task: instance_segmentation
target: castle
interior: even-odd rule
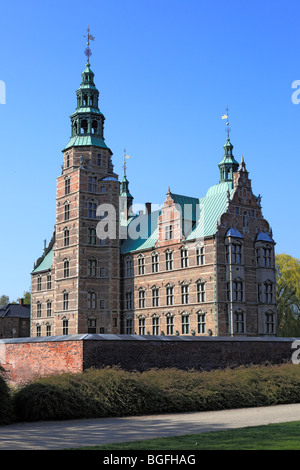
[[[143,212],[135,213],[125,166],[123,178],[120,182],[112,164],[112,153],[104,139],[104,116],[99,108],[99,93],[96,87],[88,56],[87,62],[77,94],[77,107],[71,117],[71,137],[63,151],[63,166],[56,184],[56,222],[52,238],[42,255],[35,263],[32,273],[31,300],[31,336],[58,336],[88,333],[107,334],[224,336],[276,336],[276,293],[274,240],[269,224],[262,214],[261,197],[253,194],[249,177],[244,160],[239,163],[235,160],[228,130],[223,157],[219,163],[218,182],[209,188],[205,196],[198,198],[175,194],[168,190],[163,205],[155,209],[147,202]]]

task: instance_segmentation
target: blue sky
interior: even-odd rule
[[[262,195],[263,213],[272,226],[277,253],[285,252],[299,258],[299,205],[300,105],[292,103],[292,83],[300,78],[299,27],[300,5],[298,1],[188,0],[92,0],[85,2],[75,0],[13,1],[1,0],[0,34],[1,41],[0,78],[6,85],[6,104],[0,104],[1,212],[0,258],[1,262],[0,295],[7,294],[14,301],[30,288],[30,275],[34,261],[42,254],[44,238],[49,242],[54,228],[56,180],[62,164],[62,150],[70,138],[70,115],[76,108],[76,93],[85,65],[85,35],[88,24],[93,35],[91,65],[100,94],[100,108],[105,116],[105,141],[113,152],[114,168],[121,176],[124,146],[130,156],[127,173],[135,203],[162,204],[169,185],[172,192],[197,197],[204,196],[208,188],[219,181],[218,164],[223,155],[223,146],[226,140],[225,125],[221,117],[229,106],[231,137],[235,157],[239,162],[243,154],[251,178],[254,193]]]

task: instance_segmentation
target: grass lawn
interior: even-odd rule
[[[178,436],[115,444],[108,444],[100,446],[82,448],[90,450],[300,450],[300,421],[251,427],[239,429]]]

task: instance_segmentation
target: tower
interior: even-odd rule
[[[99,92],[94,83],[94,75],[89,62],[91,52],[88,46],[86,50],[87,60],[86,67],[82,74],[82,80],[77,92],[77,106],[71,117],[71,135],[69,141],[63,151],[63,162],[61,174],[57,179],[56,200],[56,224],[51,249],[46,249],[44,254],[49,260],[46,267],[51,278],[50,291],[43,281],[45,274],[40,268],[45,258],[34,271],[32,283],[33,301],[31,335],[56,335],[86,333],[118,333],[120,324],[119,313],[119,287],[120,283],[119,266],[119,204],[120,184],[112,163],[112,151],[107,147],[104,137],[104,116],[99,108]],[[103,230],[99,239],[99,224],[105,225],[113,213],[114,231],[113,236]],[[36,312],[35,304],[37,285],[36,276],[40,276],[42,288],[39,292],[41,308]],[[44,307],[51,297],[51,315]],[[88,43],[93,38],[88,32]],[[46,334],[45,321],[48,326]]]

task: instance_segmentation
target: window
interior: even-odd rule
[[[182,317],[182,334],[188,334],[189,332],[189,315],[187,314],[183,314]]]
[[[244,325],[244,314],[242,311],[238,311],[234,313],[234,319],[233,317],[234,323],[234,333],[244,333],[245,330]]]
[[[260,248],[257,248],[256,251],[256,256],[257,266],[260,266],[261,265],[260,260]]]
[[[239,244],[234,244],[236,243],[232,244],[232,263],[241,264],[241,245]]]
[[[69,309],[69,293],[65,292],[63,294],[63,310],[65,311]]]
[[[96,245],[97,241],[96,233],[96,229],[93,227],[89,227],[88,230],[88,244],[91,245]]]
[[[36,330],[36,336],[39,337],[41,336],[41,326],[39,325],[37,325]]]
[[[41,276],[38,276],[37,279],[37,291],[40,291],[41,289]]]
[[[145,290],[141,289],[139,291],[139,308],[144,308],[145,306]]]
[[[158,316],[154,316],[153,318],[152,316],[152,334],[155,335],[159,335],[159,318]]]
[[[97,154],[97,166],[101,166],[101,154]]]
[[[101,186],[100,191],[102,194],[106,192],[106,190],[105,186]]]
[[[181,292],[182,300],[182,304],[188,304],[189,302],[189,285],[185,284],[181,286]]]
[[[88,276],[91,277],[96,277],[97,273],[97,260],[92,258],[88,260]]]
[[[145,319],[144,317],[140,317],[138,321],[139,327],[139,335],[145,335]]]
[[[52,314],[52,305],[51,301],[47,301],[47,317],[50,317]]]
[[[96,309],[97,305],[96,294],[95,292],[88,292],[88,309]]]
[[[155,273],[159,271],[159,267],[158,254],[154,253],[153,255],[152,253],[152,273]]]
[[[258,291],[257,289],[258,297],[258,302],[262,302],[262,297],[261,284],[259,284],[257,285]]]
[[[167,328],[167,335],[173,335],[174,333],[174,316],[170,314],[167,314],[166,318]]]
[[[91,334],[96,333],[96,319],[88,319],[88,333]]]
[[[173,253],[172,251],[168,251],[165,253],[166,259],[166,270],[172,270],[173,268]]]
[[[233,301],[243,301],[243,282],[239,280],[237,280],[233,282]]]
[[[155,307],[159,306],[159,289],[155,287],[155,288],[152,289],[152,306]]]
[[[181,268],[189,267],[188,266],[188,250],[186,248],[182,248],[181,251]]]
[[[70,205],[69,203],[65,203],[64,208],[64,219],[65,221],[69,220],[70,216]]]
[[[230,263],[230,247],[229,245],[225,245],[225,251],[226,263]]]
[[[88,202],[88,217],[91,218],[96,218],[96,216],[97,204],[93,202]]]
[[[241,253],[242,255],[242,245],[239,243],[234,243],[231,245],[225,245],[225,251],[226,263],[231,263],[229,262],[236,264],[241,264],[242,260]],[[231,251],[231,262],[230,259],[230,249]]]
[[[69,246],[70,242],[70,238],[69,229],[64,229],[64,244],[65,248],[67,246]]]
[[[145,258],[143,257],[139,257],[138,260],[138,271],[139,275],[141,275],[145,274]]]
[[[68,319],[63,319],[63,335],[68,335],[68,326],[69,322]]]
[[[69,154],[66,154],[66,167],[68,168],[70,165],[70,158]]]
[[[263,250],[263,262],[265,267],[270,267],[271,265],[271,248],[269,247],[264,247]]]
[[[205,263],[205,257],[204,246],[200,247],[197,247],[196,251],[197,265],[204,265]]]
[[[105,308],[105,300],[100,300],[100,310],[104,310]]]
[[[240,211],[240,208],[239,207],[235,207],[235,214],[238,215],[239,215]]]
[[[248,215],[247,211],[244,211],[243,214],[243,227],[246,227],[244,228],[248,227]]]
[[[89,192],[93,192],[93,193],[97,192],[97,177],[89,176],[88,179],[88,190]]]
[[[197,285],[197,301],[200,302],[205,302],[205,282],[198,282]]]
[[[125,273],[127,277],[129,277],[133,276],[133,262],[132,258],[127,258],[125,261]]]
[[[37,302],[37,318],[40,318],[41,316],[41,303],[39,302]]]
[[[46,336],[51,336],[51,326],[52,325],[48,324],[46,326]]]
[[[230,283],[229,281],[226,285],[227,291],[226,289],[227,295],[227,301],[231,301],[231,292]]]
[[[275,317],[273,313],[271,312],[267,312],[265,315],[265,333],[270,334],[276,333],[275,332]]]
[[[198,312],[197,317],[198,333],[201,334],[206,333],[206,317],[205,313],[201,312]]]
[[[273,299],[273,286],[271,282],[269,281],[264,284],[264,295],[265,303],[272,303]]]
[[[50,290],[52,285],[51,279],[51,275],[50,272],[47,276],[47,290]]]
[[[173,305],[174,303],[174,287],[172,286],[167,286],[166,289],[166,295],[167,305]]]
[[[101,278],[105,277],[105,268],[100,268],[100,276]]]
[[[131,310],[133,307],[133,293],[130,289],[129,291],[127,291],[125,296],[126,298],[126,309]]]
[[[133,332],[133,319],[131,318],[127,318],[126,321],[126,334],[132,334]]]
[[[71,194],[70,193],[70,178],[66,178],[65,181],[65,195]]]
[[[64,278],[70,277],[69,276],[69,260],[64,260]]]
[[[165,240],[172,240],[173,238],[173,226],[171,225],[167,225],[169,226],[165,226]]]

